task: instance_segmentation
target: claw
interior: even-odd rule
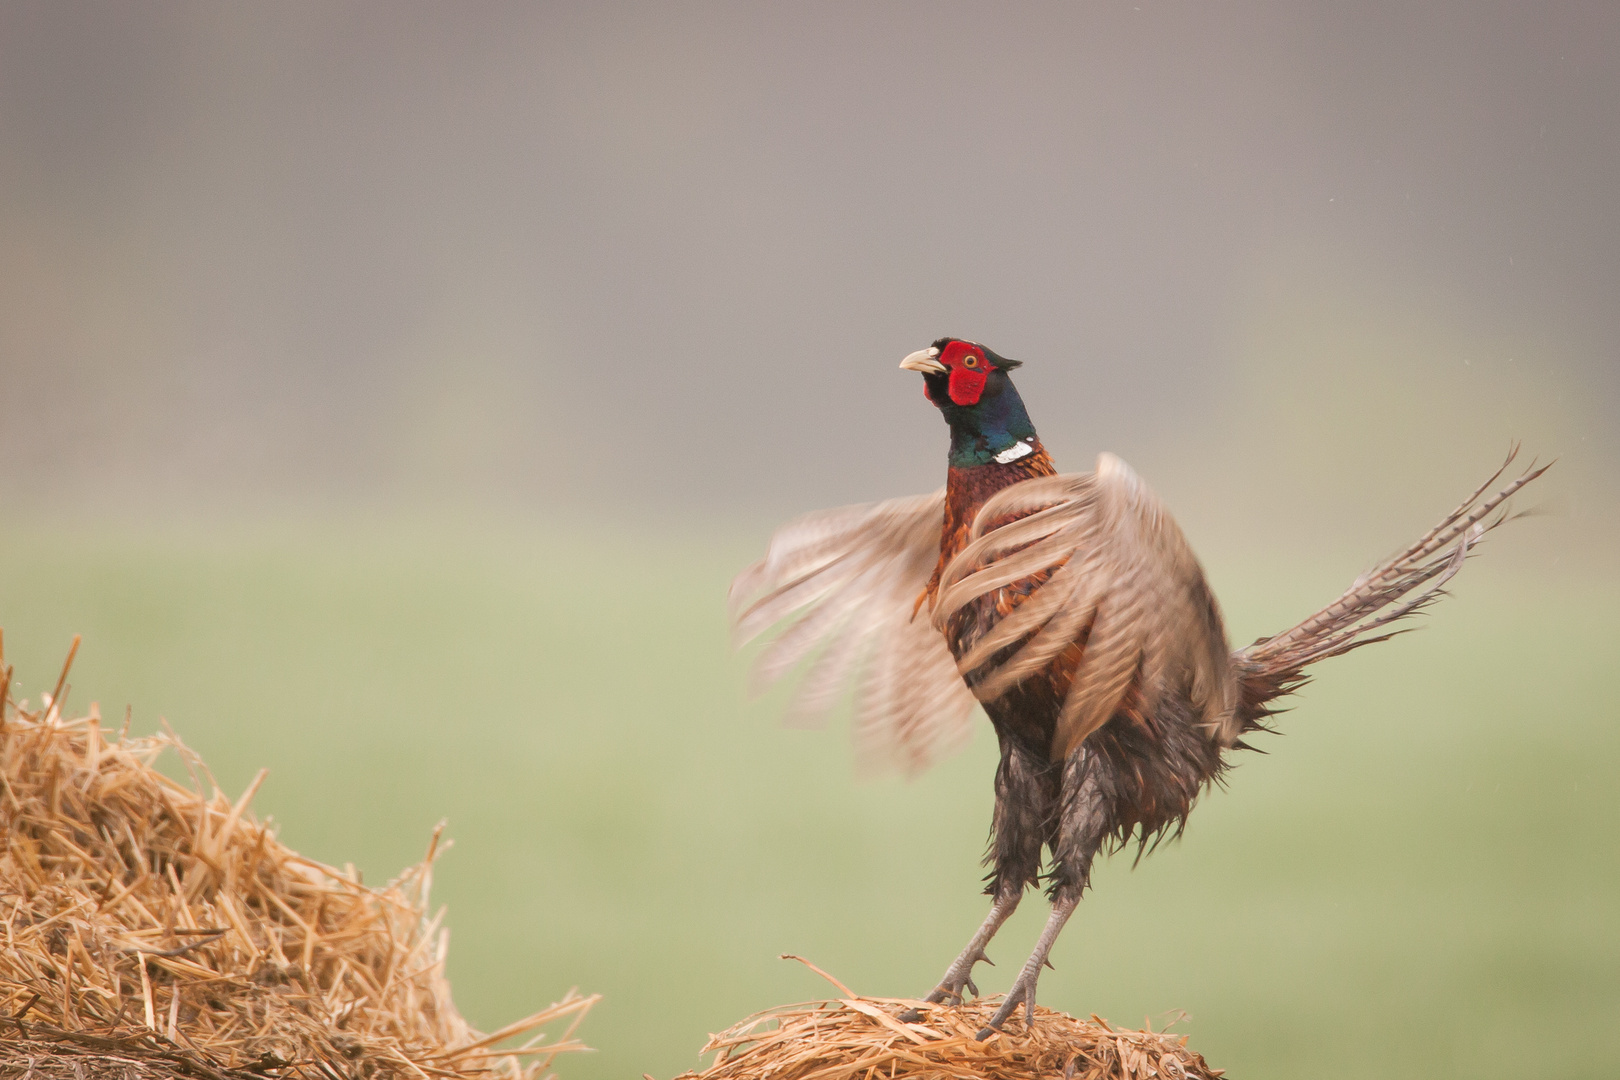
[[[921,1011],[916,1008],[912,1008],[903,1011],[897,1015],[897,1019],[903,1023],[920,1023],[923,1019]]]
[[[980,993],[977,987],[970,977],[965,980],[965,988],[976,998],[980,996]]]

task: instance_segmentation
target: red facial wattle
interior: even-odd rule
[[[961,367],[953,367],[950,373],[948,384],[948,391],[952,402],[959,406],[970,406],[978,403],[987,379],[987,374],[982,365],[976,369]]]

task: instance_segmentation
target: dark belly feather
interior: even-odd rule
[[[1142,688],[1138,681],[1110,720],[1085,740],[1085,750],[1105,759],[1111,809],[1110,831],[1119,845],[1136,838],[1146,849],[1168,833],[1178,833],[1201,790],[1225,769],[1220,748],[1197,723],[1188,686],[1162,687],[1153,710],[1145,709]],[[1086,632],[1082,630],[1068,649],[985,707],[1000,739],[1015,741],[1034,760],[1050,760],[1062,708],[1084,654]],[[978,599],[949,620],[946,637],[957,657],[1045,582],[1045,571]],[[991,670],[1023,644],[1011,645],[981,670]]]

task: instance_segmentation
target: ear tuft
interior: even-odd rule
[[[1000,356],[988,348],[981,346],[986,358],[998,368],[1004,371],[1010,371],[1021,366],[1021,362]]]

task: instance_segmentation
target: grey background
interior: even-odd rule
[[[1620,341],[1620,11],[1607,4],[664,5],[467,3],[69,4],[10,1],[0,8],[0,490],[16,506],[150,514],[458,505],[757,520],[795,509],[937,485],[944,435],[897,358],[944,332],[979,339],[1026,364],[1019,380],[1043,435],[1069,469],[1107,448],[1125,455],[1192,519],[1213,532],[1258,511],[1344,529],[1342,499],[1427,517],[1516,437],[1566,459],[1560,512],[1577,523],[1609,522],[1619,467]]]

